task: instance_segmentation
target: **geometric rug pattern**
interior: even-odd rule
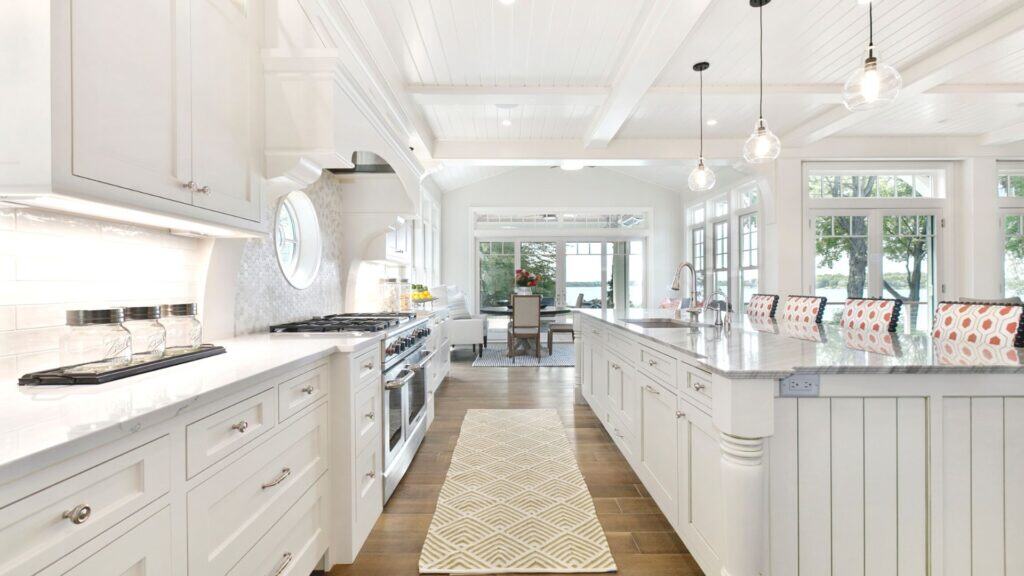
[[[538,359],[532,349],[527,353],[522,352],[514,357],[508,357],[507,346],[503,343],[494,347],[484,348],[481,356],[474,359],[473,367],[570,367],[575,366],[575,348],[573,343],[554,343],[553,352],[549,355],[547,351],[546,343],[542,343],[542,356]]]
[[[613,572],[616,567],[592,500],[557,412],[552,409],[520,410],[474,410],[467,411],[418,564],[421,574],[562,573]]]

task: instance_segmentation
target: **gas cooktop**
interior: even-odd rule
[[[351,313],[331,315],[313,318],[308,320],[271,326],[269,332],[274,333],[348,332],[374,332],[385,331],[396,327],[415,318],[415,313],[389,312],[382,313]]]

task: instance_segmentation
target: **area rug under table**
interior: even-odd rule
[[[420,557],[419,572],[425,574],[552,573],[612,572],[616,567],[592,500],[556,410],[468,410]]]
[[[516,356],[509,358],[507,348],[503,343],[494,347],[483,348],[482,355],[474,359],[473,367],[571,367],[575,366],[575,348],[573,343],[554,343],[552,354],[548,355],[547,346],[542,344],[541,358],[537,358],[534,351],[521,352]]]

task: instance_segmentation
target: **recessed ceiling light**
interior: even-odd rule
[[[717,125],[718,121],[715,119],[708,119],[705,123],[709,126],[713,126]]]
[[[501,122],[502,126],[507,127],[511,126],[512,123],[510,119],[503,119]]]

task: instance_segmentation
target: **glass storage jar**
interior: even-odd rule
[[[124,308],[91,310],[70,310],[66,312],[66,328],[61,335],[59,345],[59,354],[61,365],[67,368],[68,373],[91,372],[102,372],[127,365],[130,361],[132,353],[130,333],[123,327],[124,315]]]
[[[411,285],[408,279],[402,278],[399,283],[399,287],[398,292],[399,296],[398,311],[403,312],[409,312],[413,310],[412,292]]]
[[[381,288],[381,304],[384,312],[397,312],[399,308],[399,288],[397,278],[388,278],[382,281]]]
[[[185,352],[199,348],[202,343],[202,327],[200,322],[196,317],[198,306],[194,303],[162,305],[160,309],[160,322],[166,330],[166,353],[171,354]]]
[[[125,307],[125,320],[123,324],[131,335],[132,353],[132,362],[144,362],[158,359],[163,356],[166,345],[166,328],[159,322],[160,310],[159,306]]]

